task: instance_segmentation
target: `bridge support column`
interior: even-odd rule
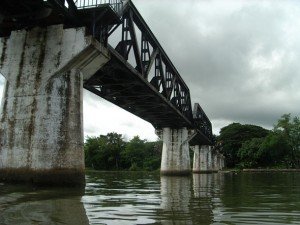
[[[196,173],[209,173],[213,171],[212,166],[211,147],[207,145],[202,145],[201,147],[200,145],[199,154],[197,153],[196,148],[194,154],[194,159],[193,172]],[[199,163],[197,162],[198,160],[199,162]]]
[[[0,38],[0,72],[5,76],[7,80],[2,101],[0,119],[0,179],[12,181],[24,181],[42,184],[67,185],[84,184],[84,167],[82,109],[82,90],[83,76],[90,76],[101,67],[101,59],[104,58],[98,43],[94,43],[92,37],[85,37],[85,28],[69,29],[64,30],[62,24],[45,28],[34,28],[28,31],[24,30],[12,32],[10,38]]]
[[[213,170],[213,158],[212,153],[211,149],[212,150],[211,146],[208,146],[207,159],[207,172],[212,172]]]
[[[224,156],[222,154],[218,153],[217,156],[217,164],[218,170],[222,170],[224,167]]]
[[[219,159],[219,153],[217,152],[216,151],[213,155],[213,170],[217,172],[220,168]]]
[[[220,155],[220,168],[221,170],[224,169],[225,165],[225,157],[222,155]]]
[[[194,148],[193,170],[194,173],[206,173],[213,172],[213,163],[212,158],[211,147],[207,145],[203,145],[199,147],[197,144]]]
[[[193,173],[200,173],[201,171],[200,167],[201,167],[200,153],[200,149],[199,145],[195,145],[194,148],[193,164]]]
[[[187,128],[177,129],[163,128],[162,133],[163,147],[162,151],[161,168],[161,174],[166,175],[186,175],[190,174],[191,170],[190,165],[189,146],[188,141],[188,132]]]

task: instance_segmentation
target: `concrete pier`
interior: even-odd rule
[[[208,156],[209,146],[205,145],[201,146],[200,147],[200,172],[205,173],[208,169],[208,165],[207,160],[208,162]]]
[[[216,169],[218,170],[222,170],[224,167],[224,160],[225,158],[221,153],[217,152],[216,157]]]
[[[214,157],[213,155],[211,146],[205,145],[200,146],[196,145],[195,147],[194,145],[194,151],[193,168],[193,172],[196,173],[207,173],[216,172],[216,170],[214,164]]]
[[[214,152],[213,157],[213,170],[218,171],[220,168],[219,157],[219,153],[218,152]]]
[[[199,145],[194,145],[196,146],[193,146],[194,153],[193,158],[193,170],[192,168],[193,173],[200,173],[201,170],[200,169],[201,162],[200,159],[200,150]]]
[[[221,170],[224,169],[225,165],[225,159],[224,155],[220,155],[220,168]]]
[[[207,172],[213,172],[213,160],[212,151],[212,147],[210,146],[208,146],[207,157]]]
[[[82,119],[82,87],[83,79],[88,79],[109,60],[107,53],[93,38],[86,36],[85,28],[63,29],[63,24],[44,28],[35,28],[28,30],[14,31],[9,38],[0,38],[0,71],[7,80],[1,105],[0,124],[0,179],[14,181],[25,181],[42,184],[67,185],[84,184],[83,124]]]
[[[161,174],[166,175],[186,175],[190,174],[191,170],[190,165],[189,146],[188,141],[188,132],[187,128],[178,129],[164,128],[163,127],[161,136],[163,143],[162,155],[161,164]]]

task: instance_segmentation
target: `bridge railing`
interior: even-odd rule
[[[123,5],[125,1],[123,0],[75,0],[74,2],[77,7],[78,10],[82,9],[95,8],[105,4],[109,4],[119,15],[121,13],[123,9]]]

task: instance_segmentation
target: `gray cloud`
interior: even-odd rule
[[[149,3],[142,1],[136,1],[137,5],[164,48],[180,72],[190,89],[193,102],[199,102],[213,122],[216,121],[217,126],[234,121],[257,124],[270,128],[283,113],[299,114],[299,108],[300,92],[298,86],[300,79],[300,66],[298,62],[300,49],[300,33],[297,29],[300,20],[300,5],[293,1],[166,1],[161,4],[154,0]],[[219,121],[225,121],[223,124]]]
[[[300,4],[296,1],[288,0],[284,1],[274,0],[188,0],[184,1],[180,0],[133,0],[136,6],[171,59],[190,89],[192,102],[199,102],[213,123],[215,133],[227,123],[236,122],[257,124],[270,128],[282,114],[291,112],[295,115],[299,114],[300,91],[299,87],[300,79],[300,65],[298,61],[300,57]],[[84,91],[84,113],[85,135],[97,135],[113,131],[125,134],[131,137],[137,134],[152,140],[156,139],[153,127],[148,123],[103,100],[96,96]],[[0,90],[3,85],[3,79],[0,79]]]

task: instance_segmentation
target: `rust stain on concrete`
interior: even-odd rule
[[[2,41],[3,39],[3,44],[2,53],[0,59],[0,68],[2,68],[5,58],[7,46],[7,42],[8,38],[3,38]]]
[[[17,89],[20,85],[21,78],[23,71],[25,56],[26,45],[27,39],[27,31],[25,35],[25,40],[22,48],[21,55],[21,59],[19,65],[19,71],[16,78],[16,87]]]

